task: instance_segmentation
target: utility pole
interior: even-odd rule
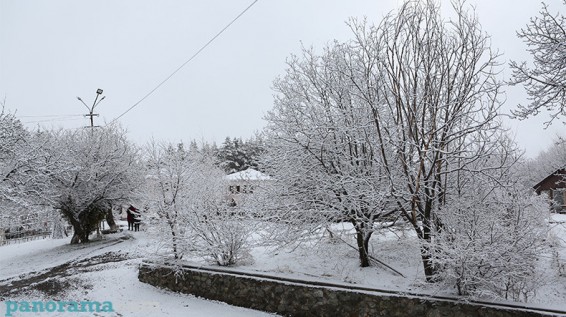
[[[96,97],[93,103],[92,107],[90,107],[79,97],[76,98],[89,110],[89,113],[84,115],[86,117],[90,117],[90,125],[92,131],[94,127],[93,116],[98,116],[98,114],[93,113],[95,107],[103,100],[104,100],[105,96],[102,96],[99,101],[98,99],[103,92],[103,90],[99,88],[96,92]]]

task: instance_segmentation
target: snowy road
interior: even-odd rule
[[[36,301],[85,301],[112,302],[113,313],[95,313],[96,316],[243,316],[274,316],[266,313],[232,306],[219,302],[210,301],[162,290],[140,282],[137,278],[137,268],[141,260],[138,252],[127,252],[123,250],[136,250],[136,239],[128,239],[127,233],[83,246],[68,246],[68,239],[58,240],[39,240],[0,247],[0,301],[0,315],[6,315],[9,302]],[[11,316],[69,316],[69,312],[46,312],[35,314],[16,312]]]

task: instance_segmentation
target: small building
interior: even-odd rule
[[[249,194],[253,194],[254,192],[261,184],[272,180],[272,178],[265,174],[254,169],[249,168],[249,169],[242,171],[230,174],[225,176],[225,178],[228,182],[229,199],[232,205],[236,205],[240,203],[242,199],[241,195]]]
[[[533,187],[538,195],[542,194],[546,194],[551,202],[552,211],[562,213],[566,213],[566,168],[562,168],[557,170],[553,173],[548,176],[538,183]]]

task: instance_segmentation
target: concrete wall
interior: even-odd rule
[[[262,277],[244,276],[235,273],[210,271],[206,269],[186,267],[177,267],[144,263],[140,267],[138,277],[140,281],[156,286],[209,299],[222,301],[232,305],[244,307],[291,316],[420,316],[426,317],[449,316],[461,317],[468,316],[493,316],[497,317],[548,316],[540,313],[524,310],[507,310],[500,308],[420,297],[403,297],[398,295],[346,289],[339,286],[317,286],[291,281],[284,281]]]

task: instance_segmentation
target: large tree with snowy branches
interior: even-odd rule
[[[290,58],[286,76],[276,81],[277,97],[274,110],[267,116],[271,140],[270,155],[279,159],[272,163],[277,181],[286,181],[288,189],[282,193],[296,195],[298,191],[306,198],[301,201],[314,202],[308,207],[320,210],[337,209],[356,227],[361,264],[366,265],[363,259],[364,240],[369,238],[374,227],[373,222],[389,212],[396,212],[411,225],[420,241],[422,263],[427,280],[432,281],[437,271],[431,249],[436,241],[435,236],[444,226],[439,212],[448,202],[459,197],[452,186],[465,172],[482,174],[486,170],[507,168],[515,162],[499,146],[503,133],[498,120],[499,95],[502,84],[497,78],[497,53],[490,49],[488,36],[482,32],[476,17],[459,3],[453,6],[457,19],[448,21],[441,17],[439,5],[434,1],[407,1],[397,13],[386,16],[380,24],[374,26],[354,21],[350,23],[355,39],[343,44],[333,43],[320,57],[306,49],[302,56]],[[494,166],[477,166],[472,163],[490,156],[502,157]]]
[[[51,136],[51,151],[57,155],[57,159],[48,171],[49,181],[52,186],[51,194],[54,205],[74,228],[74,235],[70,243],[83,243],[89,241],[89,236],[97,227],[100,221],[104,219],[114,203],[127,203],[134,197],[136,189],[141,185],[141,177],[138,152],[136,148],[126,137],[126,131],[113,125],[108,127],[85,130],[70,130],[54,132]]]

